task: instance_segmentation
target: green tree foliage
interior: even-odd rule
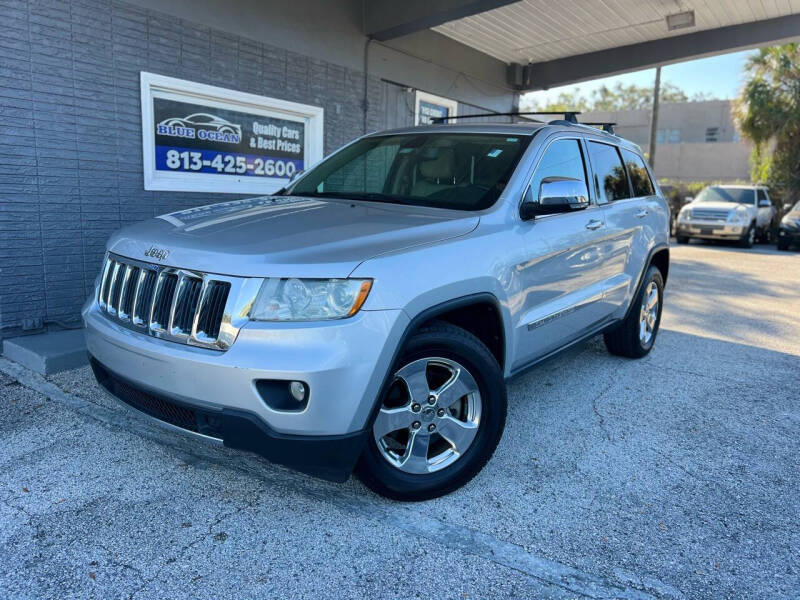
[[[792,43],[763,49],[748,60],[746,81],[738,99],[734,102],[734,115],[741,134],[753,142],[755,146],[751,159],[753,179],[767,182],[781,191],[792,201],[800,199],[800,44]]]
[[[653,94],[653,87],[639,86],[634,84],[626,85],[619,82],[612,86],[602,86],[594,90],[587,96],[581,94],[577,87],[570,92],[563,92],[559,94],[555,101],[542,105],[537,105],[534,101],[522,102],[523,110],[550,111],[560,112],[566,110],[575,110],[583,112],[594,111],[610,111],[644,109],[648,109],[652,106]],[[708,94],[696,94],[690,98],[679,88],[673,84],[667,82],[662,85],[660,92],[660,102],[677,102],[696,101],[712,99]]]

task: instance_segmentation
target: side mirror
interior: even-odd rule
[[[685,205],[691,203],[694,199],[694,198],[690,196],[687,196],[683,198],[683,204]]]
[[[588,195],[588,190],[585,182],[578,179],[559,177],[547,177],[541,182],[538,194],[538,202],[527,198],[531,190],[526,195],[526,199],[520,207],[520,215],[523,220],[528,220],[540,215],[555,214],[584,209],[589,206]]]
[[[770,201],[766,199],[760,199],[758,205],[760,207],[770,207],[771,205]]]
[[[790,203],[784,203],[783,208],[784,211],[790,211],[793,205]]]

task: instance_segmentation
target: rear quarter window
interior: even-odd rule
[[[650,196],[655,193],[654,186],[641,156],[628,150],[623,149],[622,154],[631,182],[634,197]]]

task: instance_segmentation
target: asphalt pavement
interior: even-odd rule
[[[494,458],[472,483],[447,497],[418,504],[397,504],[374,495],[355,479],[341,485],[319,481],[256,458],[165,430],[103,395],[86,368],[44,378],[0,357],[0,598],[196,599],[313,598],[740,598],[787,599],[800,597],[800,253],[781,253],[762,245],[748,251],[707,244],[674,247],[661,331],[652,354],[640,361],[609,356],[600,338],[533,370],[510,384],[507,429]]]

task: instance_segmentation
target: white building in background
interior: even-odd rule
[[[684,182],[701,181],[716,181],[729,182],[750,180],[750,166],[749,159],[752,148],[750,143],[740,139],[731,115],[731,102],[727,100],[676,103],[664,103],[660,104],[654,169],[659,180],[667,179]],[[618,134],[637,143],[646,151],[649,146],[651,110],[626,110],[622,111],[596,111],[580,114],[579,121],[608,121],[617,123],[615,129]]]

